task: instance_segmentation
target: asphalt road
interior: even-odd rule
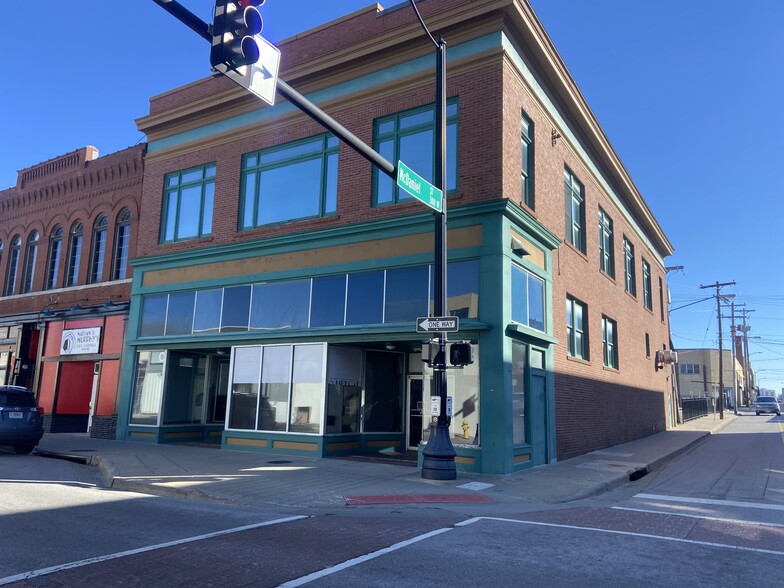
[[[30,456],[0,455],[0,535],[4,551],[0,563],[0,585],[23,586],[302,586],[487,586],[770,586],[784,563],[784,420],[754,415],[742,417],[698,447],[660,470],[598,498],[533,512],[529,503],[518,514],[470,519],[437,506],[341,507],[316,514],[223,505],[105,490],[91,486],[89,468]]]

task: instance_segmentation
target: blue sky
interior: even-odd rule
[[[672,295],[672,332],[676,348],[718,346],[715,299],[691,304],[713,293],[698,286],[735,280],[738,285],[721,290],[755,312],[749,313],[751,358],[763,388],[784,389],[784,269],[780,232],[784,215],[784,75],[784,3],[779,0],[658,0],[652,3],[623,0],[529,0],[603,128],[676,250],[666,265],[684,265],[684,272],[671,272],[667,279]],[[4,51],[6,69],[0,89],[0,189],[16,184],[16,171],[89,144],[107,154],[145,140],[133,120],[147,113],[149,97],[209,75],[209,45],[150,0],[79,0],[75,2],[39,0],[31,40],[16,39],[14,52]],[[372,4],[369,0],[268,0],[263,9],[265,37],[274,42]],[[27,2],[5,2],[4,21],[9,29],[31,21]],[[211,21],[213,0],[179,0],[204,21]],[[724,322],[725,348],[729,345],[729,322]],[[398,1],[380,2],[390,8]]]

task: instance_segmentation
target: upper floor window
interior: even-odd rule
[[[435,185],[436,166],[435,105],[430,105],[385,117],[376,120],[374,126],[374,149],[394,165],[400,160],[427,181]],[[446,113],[447,120],[446,191],[457,190],[457,144],[458,104],[456,98],[447,102]],[[395,181],[377,168],[374,168],[373,206],[378,206],[409,201],[414,198],[406,192],[398,188]]]
[[[2,240],[1,239],[0,242],[0,267],[2,264],[3,244]]]
[[[334,135],[324,134],[316,137],[244,155],[242,177],[242,206],[240,222],[240,230],[291,220],[335,214],[337,205],[338,157],[339,140]]]
[[[8,262],[5,286],[4,291],[4,296],[9,296],[14,294],[16,287],[16,283],[18,275],[18,267],[21,248],[21,238],[17,235],[12,239],[9,247]]]
[[[569,169],[565,167],[564,172],[565,216],[565,230],[566,240],[576,247],[581,252],[586,253],[585,232],[585,214],[584,191],[583,186]]]
[[[650,264],[643,259],[642,262],[643,294],[643,300],[645,308],[652,311],[652,294],[651,273]]]
[[[700,374],[700,364],[692,364],[680,363],[680,374]]]
[[[102,281],[107,237],[108,224],[108,220],[105,215],[101,215],[95,222],[93,230],[93,236],[89,282],[94,283]]]
[[[663,281],[661,277],[659,277],[658,280],[659,291],[660,313],[660,318],[663,323],[665,321],[664,302],[664,296]]]
[[[545,330],[544,315],[544,281],[515,264],[512,264],[512,320],[519,323],[541,331]]]
[[[82,221],[77,221],[73,226],[70,233],[70,237],[65,287],[72,287],[78,285],[78,277],[82,251],[84,227]]]
[[[206,165],[166,175],[164,181],[164,197],[161,227],[161,242],[172,242],[190,238],[196,238],[211,234],[215,181],[215,164]]]
[[[49,238],[49,245],[47,267],[44,289],[53,289],[57,287],[57,281],[61,263],[62,251],[63,230],[61,226],[57,225],[52,231]]]
[[[636,296],[636,284],[635,261],[634,247],[628,239],[624,236],[624,254],[625,276],[625,290],[633,296]]]
[[[533,182],[534,174],[534,132],[533,122],[523,113],[521,120],[521,165],[522,187],[522,202],[531,209],[534,209],[535,200],[534,195],[534,186]]]
[[[600,269],[609,276],[614,278],[614,248],[613,221],[600,207],[599,212],[599,240],[600,262]]]
[[[587,308],[583,303],[574,298],[567,296],[566,303],[566,315],[568,347],[568,352],[570,356],[586,360],[588,360],[589,356],[587,330]]]
[[[127,278],[127,270],[129,254],[131,213],[128,209],[123,209],[118,216],[116,226],[114,249],[112,277],[113,280],[121,280]]]
[[[32,291],[33,287],[39,240],[39,234],[37,231],[33,231],[28,237],[25,258],[25,265],[22,289],[22,293],[28,293]]]
[[[619,364],[618,361],[617,336],[617,326],[615,321],[603,315],[602,320],[602,335],[604,358],[604,365],[609,368],[618,369]]]

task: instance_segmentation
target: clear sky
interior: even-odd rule
[[[684,265],[684,270],[670,272],[672,334],[675,348],[718,347],[715,298],[692,304],[714,293],[699,286],[734,280],[738,285],[721,289],[749,310],[750,352],[761,386],[781,392],[784,387],[784,263],[781,244],[784,209],[784,4],[781,0],[658,0],[654,3],[625,0],[529,0],[608,137],[675,248],[675,254],[665,261],[668,266]],[[0,81],[0,189],[16,184],[16,171],[87,145],[94,145],[104,155],[146,140],[136,129],[134,119],[147,114],[149,97],[209,75],[209,44],[150,0],[39,0],[33,16],[28,2],[3,2],[6,30],[21,30],[3,50],[5,70]],[[262,9],[265,37],[275,42],[372,4],[369,0],[268,0]],[[211,21],[213,0],[179,0],[204,21]],[[729,317],[724,321],[725,349],[729,344]],[[389,0],[380,4],[390,7],[399,1]]]

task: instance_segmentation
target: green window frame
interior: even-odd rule
[[[651,273],[650,264],[644,259],[642,259],[642,270],[643,292],[643,301],[645,308],[652,311],[652,294]]]
[[[598,213],[599,217],[599,240],[600,262],[600,270],[612,278],[615,277],[614,248],[613,222],[611,218],[600,208]]]
[[[618,360],[617,337],[617,323],[609,317],[602,315],[602,334],[603,348],[604,366],[609,368],[618,369],[619,364]]]
[[[39,233],[34,231],[28,236],[25,257],[25,265],[22,289],[22,293],[29,293],[33,291],[39,241]]]
[[[168,174],[164,177],[164,187],[163,210],[161,217],[161,228],[160,243],[169,243],[211,235],[215,185],[216,163],[211,163]]]
[[[321,134],[310,138],[243,155],[242,164],[242,191],[239,230],[248,230],[263,226],[306,218],[322,217],[335,214],[337,209],[338,162],[339,140],[332,134]]]
[[[584,187],[568,167],[564,168],[564,176],[565,214],[565,230],[566,240],[583,253],[586,253]]]
[[[436,161],[435,104],[424,106],[377,119],[374,123],[374,149],[389,161],[395,164],[400,160],[427,181],[435,185]],[[458,104],[457,97],[447,101],[446,112],[446,130],[447,140],[446,167],[447,193],[457,191],[457,160]],[[373,206],[377,207],[412,201],[414,198],[405,191],[398,188],[395,181],[377,168],[373,170]]]
[[[21,254],[21,237],[17,234],[11,241],[9,247],[8,263],[6,277],[4,292],[4,296],[10,296],[14,295],[18,278],[18,271],[19,261]]]
[[[633,245],[625,236],[623,242],[624,246],[625,285],[625,291],[635,297],[636,297],[636,279],[635,256]]]
[[[583,303],[575,298],[567,295],[566,302],[566,315],[567,329],[568,351],[569,356],[585,360],[589,360],[588,333],[588,315],[587,306]]]
[[[532,121],[523,113],[521,116],[521,187],[522,191],[521,198],[522,202],[531,209],[535,210],[534,181],[534,126]]]

